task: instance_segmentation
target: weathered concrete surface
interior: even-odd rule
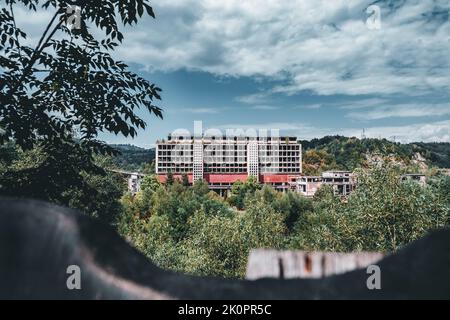
[[[165,271],[155,266],[118,236],[115,231],[73,210],[37,201],[6,198],[0,198],[0,299],[44,299],[48,298],[65,299],[268,299],[378,299],[433,298],[450,298],[450,230],[436,232],[392,255],[385,258],[378,263],[382,273],[382,290],[368,290],[366,286],[367,274],[363,269],[321,279],[303,279],[291,280],[263,279],[254,281],[205,278],[187,276]],[[74,264],[80,266],[82,273],[81,290],[68,290],[66,286],[66,267]]]
[[[364,268],[372,264],[375,264],[384,257],[384,254],[379,252],[356,252],[350,253],[328,252],[312,252],[264,249],[251,250],[249,257],[246,272],[246,279],[253,280],[264,278],[293,279],[291,278],[321,278],[327,276],[340,274],[357,269]]]

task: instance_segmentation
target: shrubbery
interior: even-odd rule
[[[71,153],[72,149],[68,150],[60,150],[50,153],[44,148],[39,145],[32,149],[26,151],[11,142],[0,146],[0,195],[31,198],[43,200],[81,210],[87,214],[109,224],[114,224],[122,211],[119,200],[126,187],[122,177],[105,169],[113,167],[112,159],[108,156],[96,155],[91,159],[87,160],[88,155],[81,153]]]
[[[281,193],[268,186],[261,187],[252,180],[235,185],[227,202],[215,193],[209,191],[205,183],[200,182],[191,187],[186,187],[176,181],[170,186],[162,186],[151,175],[144,180],[142,191],[134,197],[127,195],[122,200],[125,211],[119,223],[120,233],[161,267],[193,274],[243,278],[245,271],[248,255],[252,248],[267,248],[336,251],[371,250],[380,251],[392,251],[422,236],[431,229],[443,227],[449,223],[450,214],[449,193],[450,177],[431,177],[427,187],[413,182],[409,183],[401,182],[399,169],[388,165],[358,172],[359,186],[345,202],[334,196],[331,188],[325,186],[318,190],[313,200],[292,192]]]

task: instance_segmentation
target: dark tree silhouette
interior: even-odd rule
[[[27,189],[22,192],[29,196],[51,199],[66,188],[81,187],[80,170],[91,171],[96,169],[93,160],[94,154],[113,154],[117,152],[97,137],[100,132],[109,132],[134,137],[139,129],[146,129],[146,122],[135,113],[138,108],[144,108],[162,119],[162,110],[153,102],[160,99],[160,89],[132,72],[124,62],[114,60],[110,54],[125,38],[119,29],[120,25],[134,25],[145,16],[156,18],[148,0],[68,1],[46,0],[1,0],[0,13],[0,145],[12,141],[24,151],[40,146],[48,157],[43,162],[23,174],[27,179]],[[54,12],[35,47],[24,45],[27,34],[16,25],[15,10],[20,6],[26,8],[31,15],[40,9]],[[22,173],[16,171],[9,180],[13,185],[3,185],[3,190],[21,190],[21,186],[17,184]],[[42,184],[46,185],[44,194],[40,189]],[[71,5],[78,5],[77,10]]]
[[[188,175],[184,173],[182,176],[182,185],[187,187],[187,186],[191,185],[189,183]]]
[[[166,184],[169,185],[173,185],[174,181],[174,177],[172,172],[170,170],[167,175],[167,177]]]
[[[50,144],[73,141],[74,132],[78,132],[77,137],[81,146],[97,152],[114,152],[96,138],[100,131],[108,131],[134,137],[138,128],[146,128],[146,123],[134,113],[137,108],[144,107],[161,118],[161,109],[153,104],[154,99],[160,99],[159,93],[160,89],[137,75],[129,71],[127,65],[121,61],[115,61],[109,53],[124,39],[119,29],[119,23],[133,25],[146,13],[154,18],[154,12],[146,0],[73,1],[5,0],[6,6],[1,9],[0,22],[0,50],[1,54],[0,66],[4,71],[0,77],[0,95],[2,103],[0,110],[0,127],[4,130],[1,138],[3,142],[11,138],[23,148],[31,148],[38,142]],[[53,10],[54,14],[35,48],[22,45],[20,40],[27,36],[16,24],[13,8],[20,3],[25,6],[32,12],[39,9]],[[74,11],[69,9],[72,3],[81,4],[79,27],[67,25],[68,21],[74,21]],[[102,39],[95,39],[92,30],[94,26],[100,29],[106,34]],[[116,9],[119,13],[119,19],[115,15]]]

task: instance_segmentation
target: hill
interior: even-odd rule
[[[326,136],[320,139],[304,140],[300,140],[304,154],[303,160],[305,174],[318,174],[322,171],[332,169],[353,170],[358,167],[363,167],[368,165],[372,161],[377,161],[380,157],[384,158],[388,157],[391,160],[402,164],[414,170],[420,170],[429,167],[450,168],[450,143],[425,143],[421,142],[417,143],[403,144],[394,142],[384,139],[359,139],[354,137],[334,136]]]
[[[155,148],[149,149],[141,148],[133,145],[127,144],[112,144],[111,146],[120,152],[121,154],[115,157],[114,160],[116,164],[120,169],[128,171],[138,171],[140,172],[145,170],[146,164],[149,170],[148,165],[152,164],[155,157]]]

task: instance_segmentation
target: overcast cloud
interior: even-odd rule
[[[286,80],[285,84],[274,87],[274,91],[292,94],[302,90],[311,90],[321,95],[342,94],[352,95],[369,94],[398,94],[417,95],[450,89],[450,57],[450,23],[448,19],[449,0],[435,0],[381,1],[377,3],[381,9],[381,30],[370,30],[366,24],[368,16],[365,10],[374,1],[352,0],[279,1],[241,0],[218,1],[214,0],[156,1],[154,5],[158,16],[156,21],[148,21],[126,35],[126,45],[118,51],[128,61],[133,61],[152,69],[171,71],[182,68],[206,71],[219,75],[242,76],[261,76]]]
[[[161,0],[151,2],[158,19],[145,18],[136,26],[124,29],[125,40],[114,55],[136,67],[151,80],[158,74],[164,81],[163,101],[167,117],[157,132],[152,132],[151,141],[161,137],[162,132],[169,132],[173,127],[190,126],[193,120],[201,119],[216,124],[235,123],[238,118],[243,126],[264,123],[268,125],[280,125],[280,129],[304,138],[334,134],[359,135],[364,126],[367,136],[393,138],[399,141],[450,141],[450,43],[449,0],[290,0]],[[17,22],[28,34],[27,42],[32,44],[53,13],[40,11],[32,16],[24,10],[16,10]],[[374,3],[381,9],[381,29],[370,29],[366,23],[369,18],[366,9]],[[216,88],[218,82],[223,82],[221,88]],[[148,144],[144,138],[139,144]],[[249,81],[262,86],[249,85]]]

